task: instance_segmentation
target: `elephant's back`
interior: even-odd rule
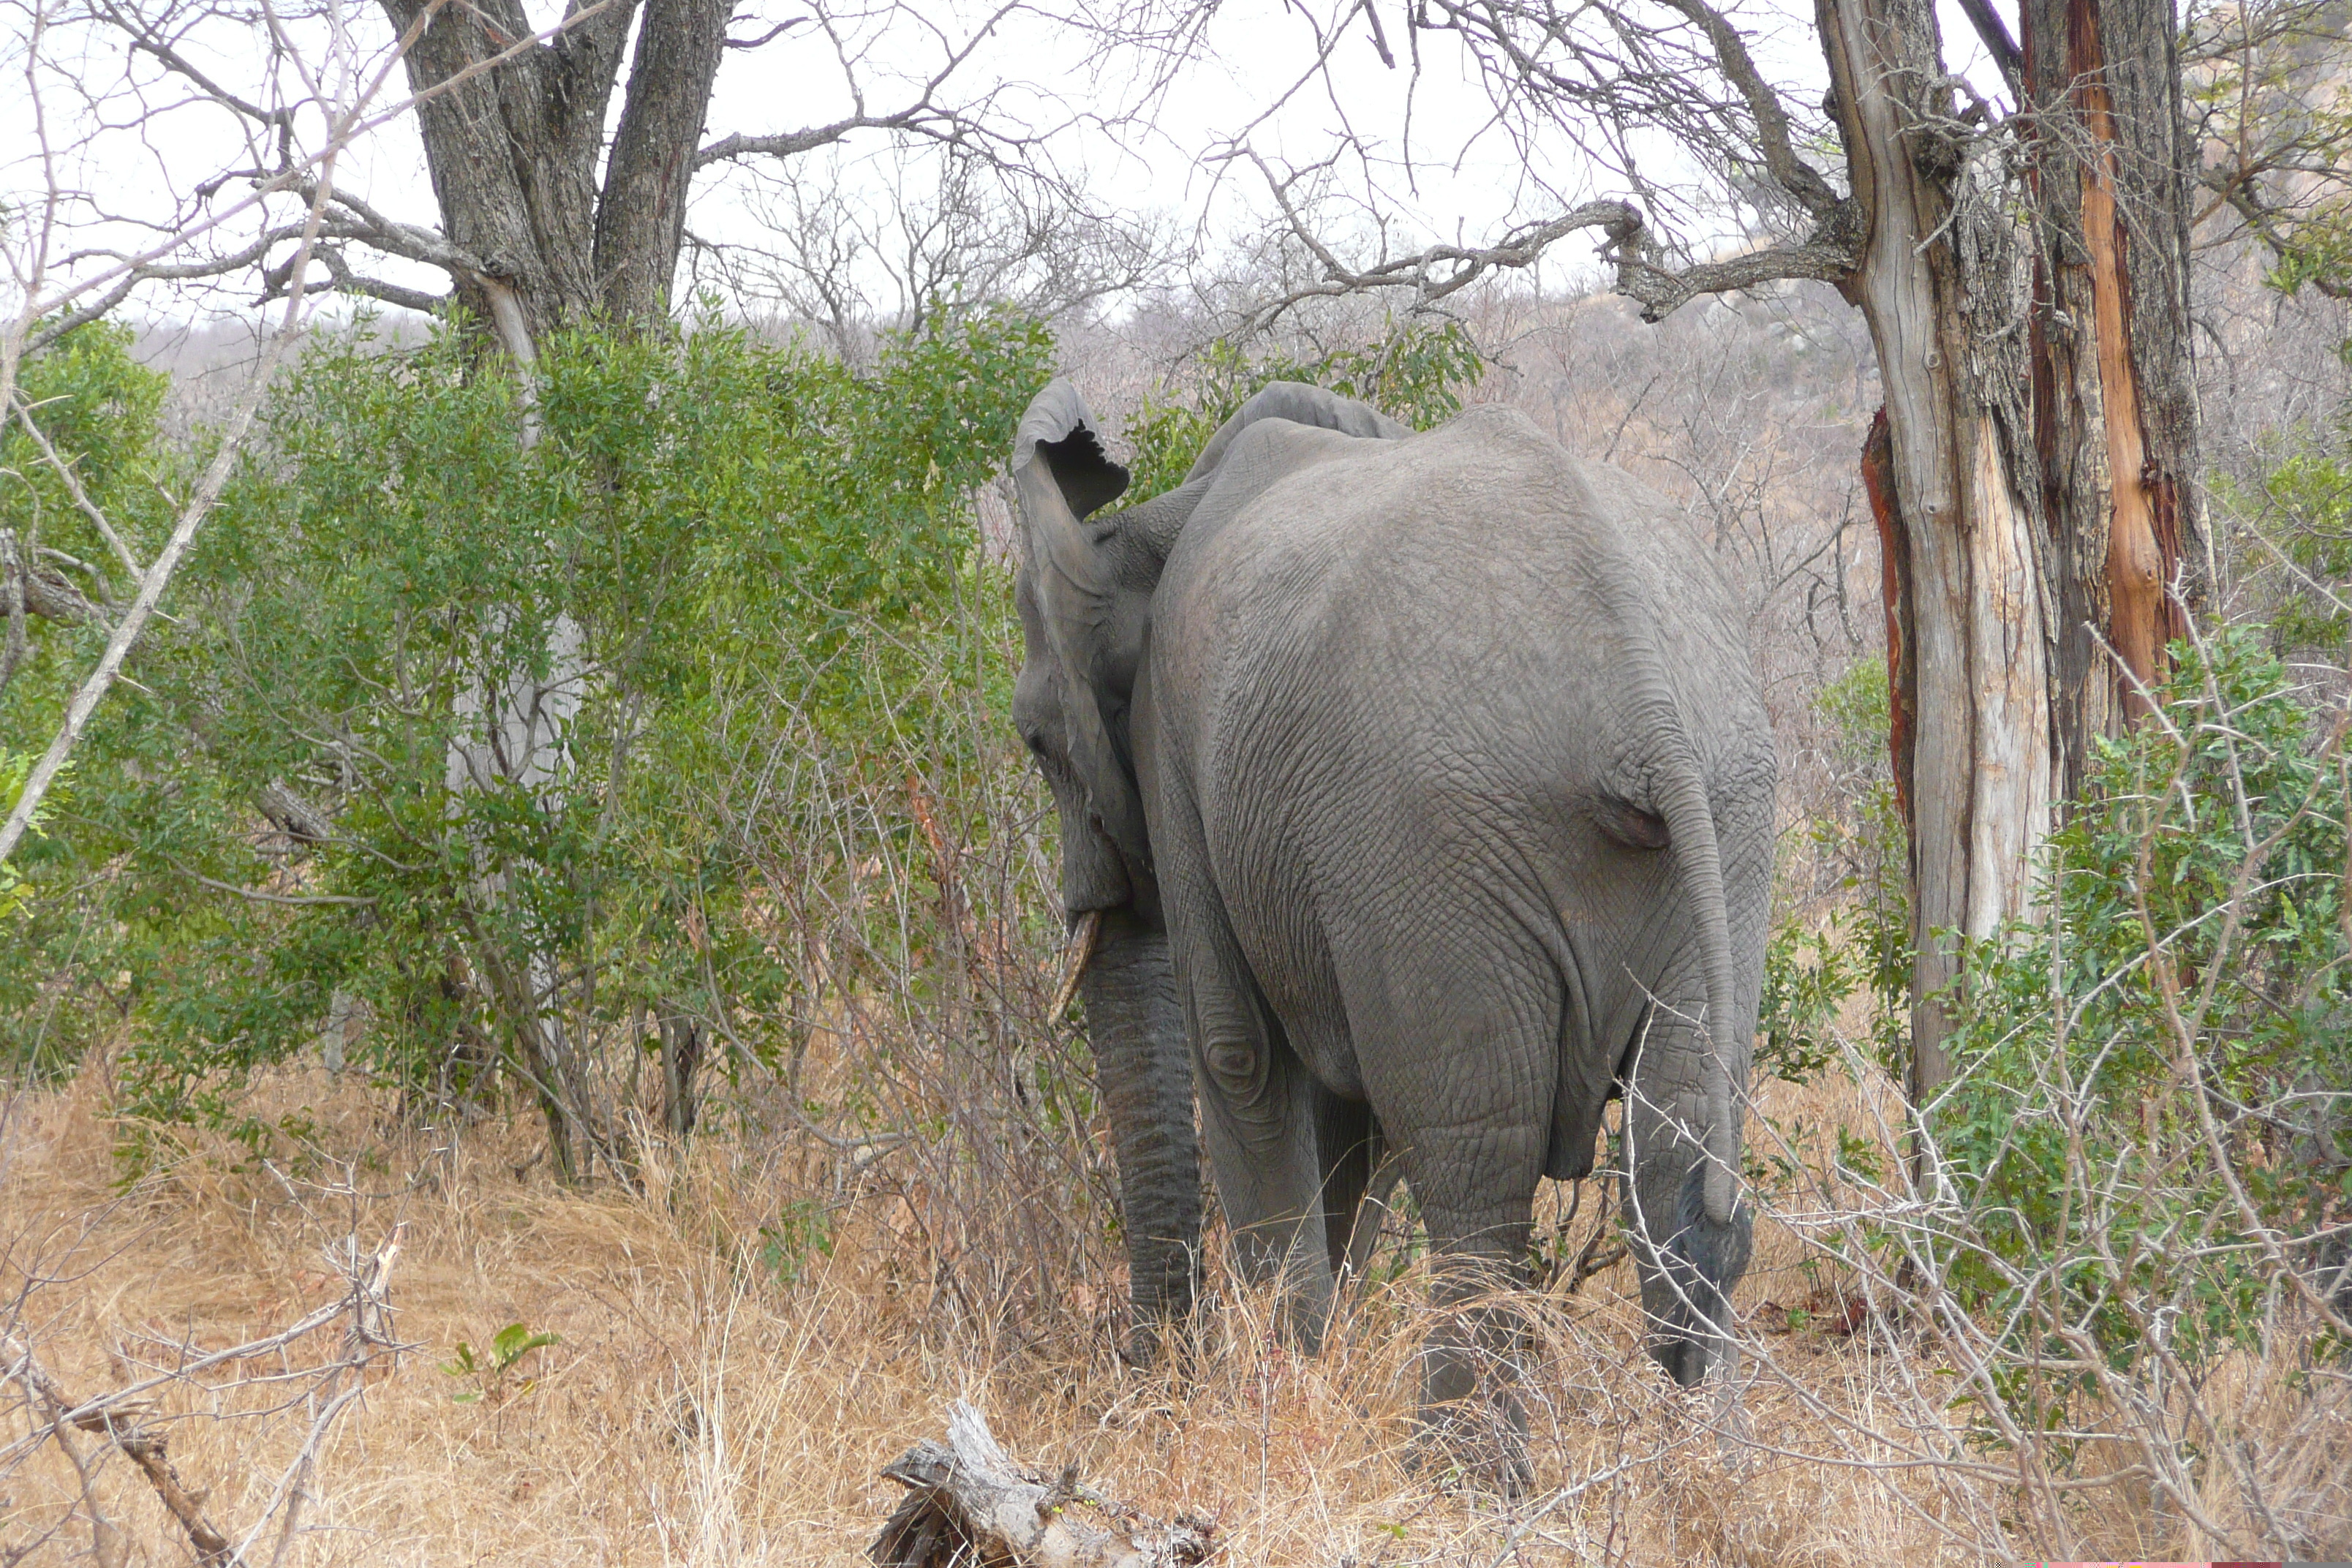
[[[1198,537],[1189,530],[1171,553],[1154,608],[1154,656],[1162,698],[1195,708],[1180,723],[1207,772],[1254,779],[1257,768],[1321,765],[1391,792],[1410,783],[1559,788],[1569,773],[1616,765],[1577,740],[1604,731],[1613,702],[1609,677],[1647,647],[1703,686],[1710,670],[1748,675],[1744,631],[1727,586],[1685,516],[1622,472],[1582,465],[1515,411],[1482,406],[1436,431],[1326,458],[1271,484]]]
[[[1685,709],[1727,723],[1721,747],[1769,744],[1731,595],[1685,518],[1623,475],[1594,475],[1513,411],[1475,409],[1440,431],[1326,459],[1268,486],[1202,536],[1180,539],[1155,601],[1152,660],[1164,742],[1197,799],[1213,869],[1262,979],[1287,973],[1301,989],[1275,1004],[1289,1018],[1330,1016],[1340,969],[1331,945],[1445,942],[1475,901],[1512,903],[1510,923],[1549,922],[1610,870],[1595,858],[1619,853],[1594,834],[1595,817],[1642,789],[1616,691],[1635,662],[1666,654]],[[1661,636],[1659,597],[1678,625]]]

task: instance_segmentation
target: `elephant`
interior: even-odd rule
[[[1479,405],[1422,434],[1362,404],[1303,384],[1275,383],[1224,422],[1176,489],[1112,511],[1128,483],[1074,385],[1056,379],[1030,404],[1012,454],[1020,549],[1015,594],[1026,647],[1013,716],[1052,794],[1061,821],[1061,888],[1120,1177],[1138,1357],[1192,1308],[1202,1226],[1201,1145],[1244,1268],[1281,1283],[1286,1321],[1302,1349],[1317,1347],[1339,1280],[1367,1250],[1366,1202],[1400,1169],[1428,1231],[1440,1300],[1457,1303],[1525,1274],[1538,1181],[1589,1175],[1608,1100],[1623,1099],[1621,1177],[1653,1356],[1686,1387],[1728,1343],[1728,1292],[1747,1267],[1752,1216],[1738,1194],[1740,1123],[1761,983],[1774,838],[1774,749],[1737,600],[1686,515],[1619,469],[1580,461],[1515,410]],[[1488,1458],[1524,1481],[1516,1397],[1486,1379],[1499,1307],[1454,1314],[1422,1352],[1422,1424],[1443,1443],[1486,1431]]]

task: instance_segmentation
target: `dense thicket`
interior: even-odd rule
[[[898,766],[909,744],[951,772],[971,749],[930,735],[923,689],[943,671],[999,697],[1007,602],[1000,574],[983,569],[970,498],[997,464],[1024,401],[1047,375],[1051,340],[1034,322],[985,313],[941,316],[857,375],[831,357],[715,326],[645,338],[576,332],[552,340],[530,380],[483,374],[457,331],[399,350],[362,330],[317,345],[272,396],[268,440],[246,462],[174,596],[174,623],[151,637],[84,747],[46,838],[21,856],[30,908],[0,934],[0,1010],[19,1063],[65,1062],[127,1020],[129,1109],[148,1117],[232,1117],[236,1071],[347,1031],[358,1062],[410,1089],[460,1095],[503,1058],[592,1142],[601,1135],[581,1047],[602,1031],[653,1042],[681,1016],[698,1032],[724,1026],[727,1006],[790,1013],[778,915],[746,852],[782,755],[824,752],[844,767]],[[28,366],[28,386],[109,500],[169,479],[170,457],[152,436],[160,388],[114,334],[90,328]],[[545,677],[556,627],[577,647],[579,677],[543,702],[571,765],[560,779],[499,765],[488,779],[459,780],[453,749],[481,739],[481,700],[519,667]],[[51,626],[1,700],[0,729],[21,737],[51,729],[80,654],[74,627]],[[10,515],[67,552],[92,551],[56,496],[11,486]],[[522,978],[538,953],[559,962],[536,989]],[[517,1056],[515,1035],[542,1018],[541,1038]],[[528,449],[514,436],[526,416],[541,431]]]

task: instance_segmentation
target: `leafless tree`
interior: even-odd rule
[[[837,157],[804,160],[755,175],[744,194],[761,237],[751,245],[704,244],[690,237],[689,270],[723,286],[726,295],[745,307],[767,303],[791,320],[820,326],[842,355],[855,363],[869,355],[877,329],[919,330],[932,309],[1003,302],[1047,321],[1082,313],[1161,278],[1176,255],[1169,224],[1152,215],[1123,213],[1094,199],[1075,184],[951,147],[894,151],[877,181],[853,179]]]
[[[454,6],[442,0],[383,0],[378,8],[317,5],[293,12],[268,0],[93,0],[79,16],[92,51],[123,53],[124,90],[153,102],[177,94],[229,117],[249,161],[194,193],[208,201],[233,180],[272,179],[287,166],[289,111],[274,96],[224,79],[208,60],[250,58],[257,36],[273,50],[310,25],[401,38],[439,221],[391,210],[349,185],[331,197],[321,257],[330,276],[317,286],[429,312],[460,300],[508,347],[596,315],[627,325],[656,320],[668,310],[694,188],[733,169],[780,169],[863,135],[949,151],[951,169],[992,163],[1052,182],[1051,139],[1075,112],[975,63],[1011,27],[1039,14],[1026,0],[1007,0],[963,16],[952,8],[794,0],[768,14],[736,0],[567,0],[560,24],[538,36],[520,0]],[[706,123],[720,68],[731,53],[794,82],[791,101],[839,96],[848,111],[819,122],[711,131]],[[1102,22],[1080,13],[1058,20],[1071,26],[1115,26],[1147,40],[1190,24],[1138,10]],[[239,249],[210,258],[222,272],[261,259]],[[444,281],[441,290],[404,279],[401,272]],[[268,290],[283,289],[285,279],[264,271]]]

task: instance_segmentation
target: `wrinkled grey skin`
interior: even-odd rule
[[[1189,1310],[1200,1223],[1192,1092],[1221,1199],[1245,1264],[1284,1281],[1293,1334],[1311,1346],[1320,1333],[1365,1194],[1401,1164],[1441,1260],[1439,1294],[1454,1300],[1523,1274],[1538,1180],[1587,1175],[1606,1100],[1627,1099],[1626,1200],[1657,1359],[1685,1385],[1702,1378],[1749,1248],[1749,1215],[1737,1203],[1738,1122],[1760,987],[1772,843],[1773,751],[1737,605],[1687,520],[1619,470],[1580,463],[1514,411],[1481,406],[1419,436],[1362,405],[1294,384],[1268,388],[1225,425],[1176,491],[1100,516],[1124,487],[1073,387],[1057,381],[1031,405],[1013,455],[1024,550],[1018,595],[1028,647],[1014,712],[1060,806],[1067,912],[1107,912],[1084,996],[1118,1145],[1139,1324]],[[1517,1416],[1481,1371],[1508,1358],[1508,1330],[1474,1314],[1424,1354],[1424,1417],[1453,1437]],[[1500,1464],[1520,1475],[1507,1430]]]

